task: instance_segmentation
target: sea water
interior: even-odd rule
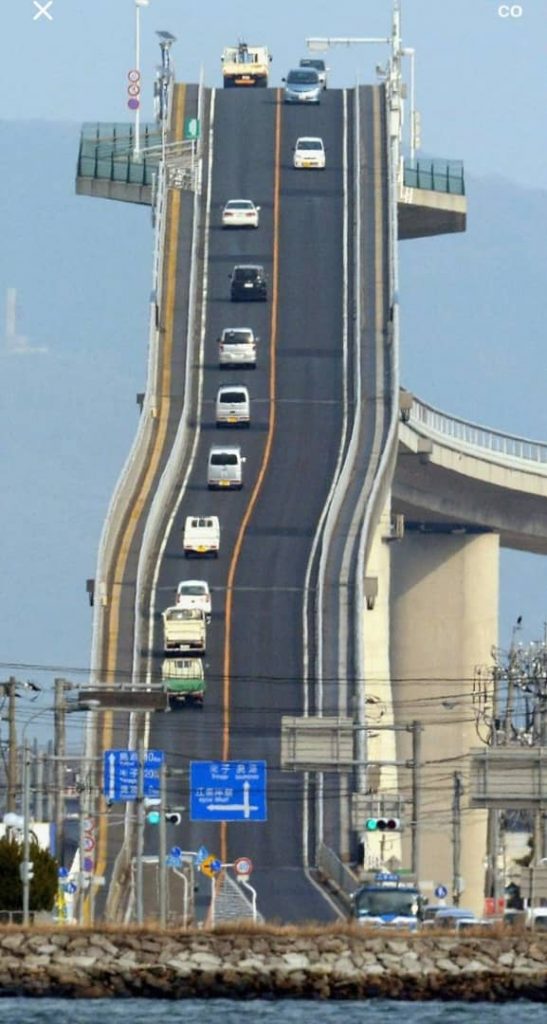
[[[69,1000],[42,998],[0,998],[0,1018],[3,1024],[278,1024],[393,1024],[479,1024],[513,1024],[517,1014],[519,1024],[536,1024],[545,1019],[540,1004],[519,1000],[503,1004],[448,1002],[410,1002],[379,999],[351,1001],[267,1000],[260,999],[243,1001],[221,999],[201,1000],[192,999],[175,1001],[152,999],[118,998],[90,1000]]]

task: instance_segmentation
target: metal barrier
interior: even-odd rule
[[[157,312],[161,299],[161,294],[167,207],[167,192],[164,175],[160,173],[158,181],[154,240],[152,301],[150,307],[148,355],[147,388],[143,407],[132,446],[113,492],[103,527],[99,547],[96,572],[96,593],[98,598],[94,606],[91,663],[91,681],[99,681],[102,667],[101,662],[104,610],[109,601],[106,582],[113,555],[113,549],[132,489],[146,461],[149,442],[153,434],[157,404],[157,375],[159,334],[157,319]]]
[[[136,161],[133,156],[134,142],[134,129],[132,124],[101,123],[93,124],[86,123],[83,127],[80,142],[77,169],[78,177],[82,177],[143,186],[151,186],[161,158],[161,132],[156,124],[145,124],[142,129],[142,157]],[[151,156],[146,152],[154,146]]]
[[[0,910],[0,925],[22,925],[24,916],[22,910]],[[29,923],[33,925],[36,915],[36,911],[29,911]],[[48,915],[48,921],[52,920],[51,915]]]
[[[332,881],[348,903],[351,903],[351,896],[355,891],[359,883],[357,878],[346,864],[342,862],[336,854],[327,846],[323,843],[320,843],[317,852],[317,867],[328,879]]]
[[[414,398],[409,422],[422,432],[458,442],[458,446],[465,446],[471,449],[479,449],[495,456],[500,456],[505,460],[515,460],[534,464],[534,470],[542,472],[547,470],[547,443],[510,435],[451,416],[419,400]]]
[[[463,161],[430,160],[420,160],[410,166],[405,163],[403,177],[403,184],[408,187],[458,195],[465,195],[465,189]]]
[[[208,926],[213,928],[216,924],[225,921],[250,920],[254,922],[263,922],[263,917],[256,909],[252,902],[244,893],[241,885],[229,875],[226,869],[214,882],[212,888],[212,898],[208,920]]]

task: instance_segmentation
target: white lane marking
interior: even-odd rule
[[[198,394],[196,424],[194,440],[186,473],[179,494],[167,523],[160,547],[154,573],[151,591],[148,648],[149,652],[146,679],[147,685],[151,684],[151,654],[153,647],[153,636],[157,583],[165,549],[173,524],[186,490],[195,459],[199,440],[203,383],[204,352],[206,321],[206,303],[208,288],[208,268],[209,232],[211,204],[214,114],[216,90],[213,89],[211,94],[210,111],[209,144],[208,177],[206,206],[202,293],[202,305],[198,370]],[[150,716],[147,715],[145,734],[145,747],[148,747],[150,728]]]

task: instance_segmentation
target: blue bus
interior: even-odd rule
[[[383,925],[416,929],[421,916],[422,898],[419,890],[415,884],[400,879],[398,875],[385,872],[379,872],[357,889],[353,896],[353,916],[360,924]]]

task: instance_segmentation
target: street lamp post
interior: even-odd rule
[[[140,81],[140,9],[149,5],[149,0],[134,0],[135,8],[135,71],[138,73]],[[133,154],[134,160],[140,160],[141,156],[140,143],[140,95],[135,110],[135,141]]]
[[[173,75],[171,67],[170,53],[172,45],[176,41],[176,37],[170,32],[163,30],[156,32],[160,40],[161,57],[162,61],[156,84],[158,105],[157,118],[161,124],[162,142],[162,157],[163,171],[165,174],[166,144],[166,135],[170,117],[170,94]]]

